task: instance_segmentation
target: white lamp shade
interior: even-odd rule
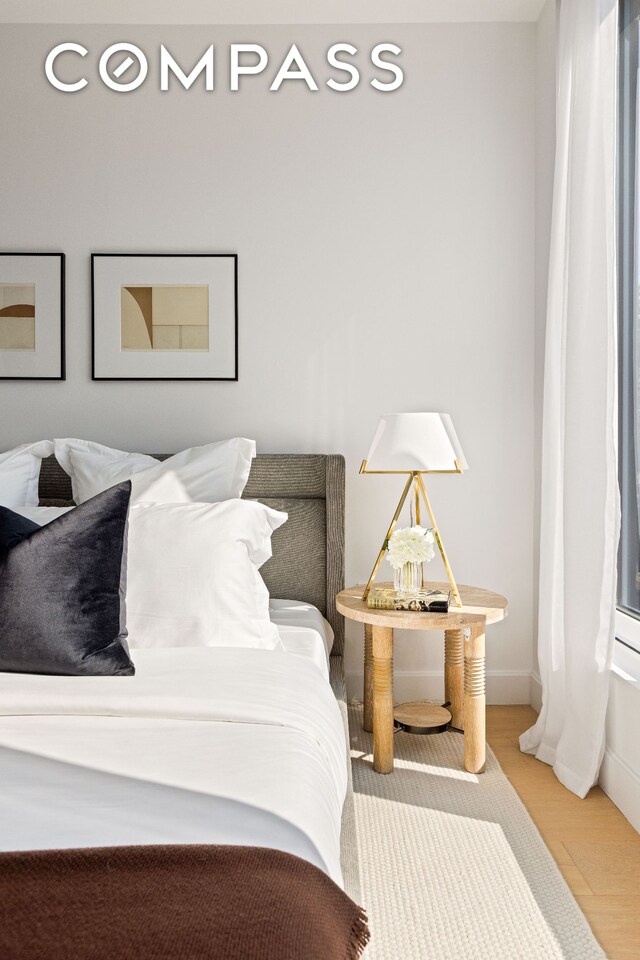
[[[380,420],[367,457],[367,471],[456,471],[456,459],[464,469],[469,469],[449,415],[435,412],[385,414]]]

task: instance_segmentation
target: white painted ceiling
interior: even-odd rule
[[[39,0],[0,0],[0,23],[139,24],[320,24],[474,22],[508,21],[529,22],[537,20],[545,0],[180,0]]]

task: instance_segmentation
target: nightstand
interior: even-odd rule
[[[506,618],[508,608],[507,601],[503,596],[478,587],[459,586],[463,607],[451,606],[448,613],[425,613],[369,608],[362,598],[363,585],[341,591],[336,598],[337,611],[347,618],[364,624],[365,637],[364,688],[364,729],[374,733],[374,769],[379,773],[392,773],[394,764],[393,739],[394,732],[393,659],[394,629],[429,631],[445,631],[444,659],[445,699],[448,703],[453,727],[464,732],[464,769],[472,773],[481,773],[485,765],[485,626]],[[449,583],[428,583],[429,588],[449,590]],[[389,587],[393,584],[378,584]]]

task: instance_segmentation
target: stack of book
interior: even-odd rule
[[[410,594],[400,593],[391,588],[373,587],[370,592],[367,599],[367,604],[369,608],[422,612],[448,612],[450,599],[450,592],[445,593],[439,590],[422,589]]]

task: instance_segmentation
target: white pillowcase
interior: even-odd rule
[[[129,453],[88,441],[76,439],[58,439],[54,441],[56,459],[71,478],[74,500],[80,504],[116,484],[131,478],[132,484],[131,504],[141,500],[155,502],[176,503],[196,501],[210,503],[240,497],[247,482],[256,448],[255,442],[244,438],[234,438],[227,440],[187,449],[161,462],[146,454]]]
[[[25,444],[4,453],[0,453],[0,504],[11,508],[20,505],[37,506],[39,502],[38,489],[40,469],[42,459],[52,455],[54,451],[54,445],[52,441],[46,440],[29,444]]]
[[[286,521],[287,515],[253,501],[228,500],[217,504],[161,504],[141,503],[131,507],[127,569],[127,621],[130,647],[231,646],[274,648],[281,646],[278,631],[269,616],[269,593],[257,569],[271,556],[271,533]]]
[[[30,506],[14,505],[11,509],[15,512],[33,521],[42,527],[73,509],[76,508],[72,506],[66,507],[36,507]]]
[[[196,503],[180,504],[138,503],[130,508],[127,559],[127,580],[126,615],[129,647],[241,646],[273,649],[282,646],[277,627],[270,620],[268,591],[257,568],[271,556],[271,533],[286,521],[287,514],[271,509],[256,501],[234,499],[215,504]],[[22,508],[16,511],[40,524],[50,522],[71,508]]]

